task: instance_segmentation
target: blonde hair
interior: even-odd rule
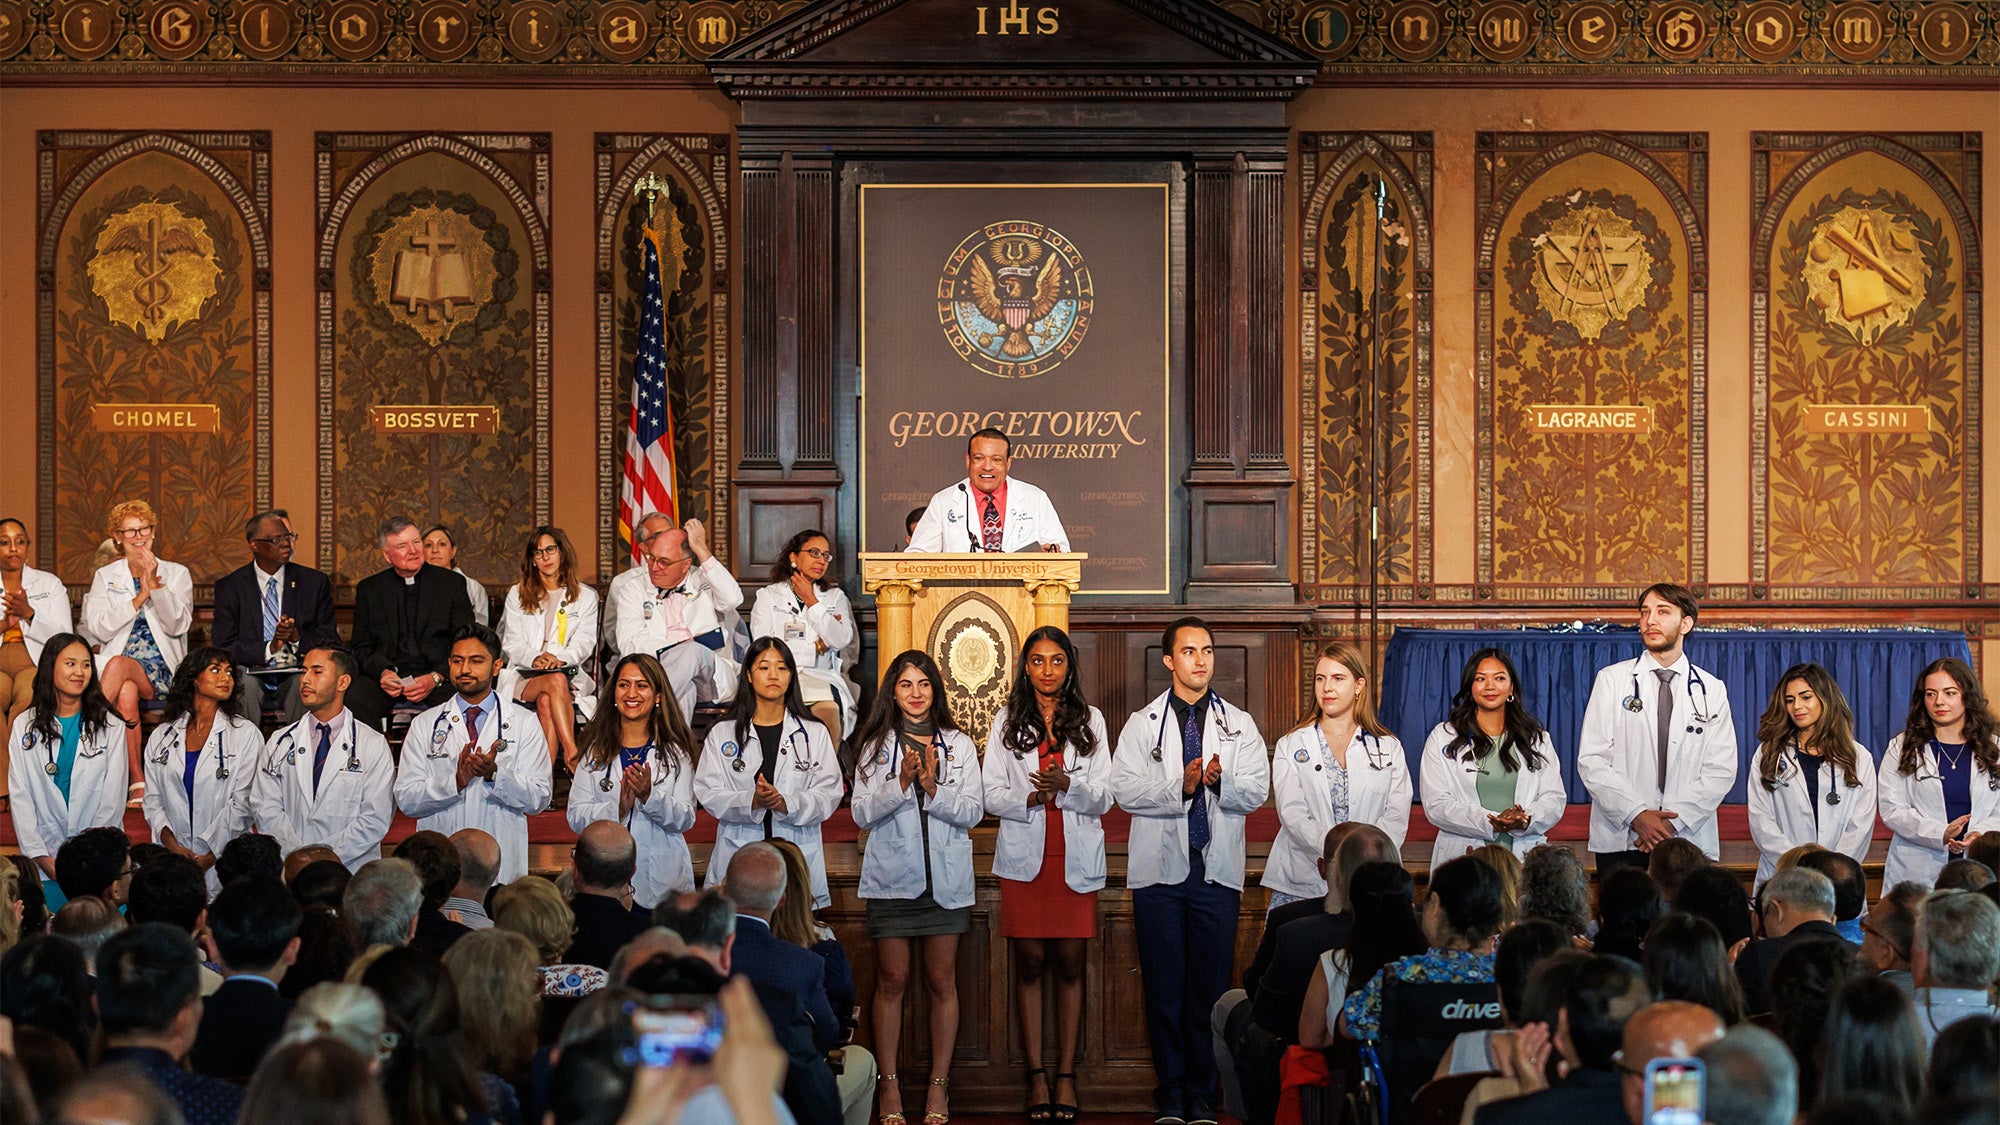
[[[443,961],[458,995],[462,1041],[475,1068],[505,1077],[517,1074],[535,1053],[539,1023],[539,988],[537,949],[522,933],[493,927],[462,936],[444,954]]]
[[[110,509],[107,519],[106,530],[121,556],[124,549],[122,538],[119,534],[121,524],[127,519],[136,518],[146,524],[157,528],[158,519],[155,512],[147,501],[141,499],[125,500],[115,505]]]
[[[784,857],[787,880],[785,893],[771,916],[770,923],[774,935],[783,940],[808,949],[816,944],[815,923],[812,907],[810,869],[802,851],[795,842],[779,838],[768,841]]]
[[[1520,920],[1520,909],[1523,865],[1512,849],[1497,842],[1491,842],[1472,849],[1467,853],[1493,870],[1500,878],[1502,893],[1502,928],[1508,927]]]
[[[1830,850],[1817,843],[1806,843],[1794,847],[1782,853],[1776,864],[1775,871],[1782,871],[1789,870],[1797,866],[1806,855]]]
[[[392,1046],[385,1037],[387,1022],[383,1003],[374,991],[358,984],[326,982],[309,987],[294,1003],[275,1048],[324,1036],[344,1042],[371,1060],[385,1059]]]
[[[574,913],[553,882],[540,876],[527,875],[497,889],[492,900],[492,915],[496,926],[521,934],[533,944],[540,964],[556,964],[574,941],[575,919]]]
[[[1347,641],[1336,641],[1325,645],[1314,657],[1314,668],[1320,660],[1332,660],[1345,666],[1362,686],[1358,693],[1354,712],[1358,729],[1378,738],[1387,737],[1392,733],[1378,719],[1375,706],[1373,681],[1366,658],[1356,646]],[[1294,730],[1310,729],[1320,721],[1320,715],[1317,698],[1310,701],[1305,714]]]

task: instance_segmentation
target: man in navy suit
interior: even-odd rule
[[[226,885],[208,907],[208,923],[213,952],[225,972],[225,981],[205,1002],[190,1061],[196,1073],[234,1081],[247,1081],[270,1046],[278,1039],[293,1004],[278,992],[279,983],[297,955],[301,910],[282,881],[272,877],[251,877]]]
[[[247,675],[243,669],[267,666],[290,645],[300,655],[315,645],[339,642],[329,579],[323,572],[292,562],[295,541],[286,510],[275,509],[254,514],[244,525],[253,560],[216,581],[212,643],[229,651],[237,666],[237,690],[245,714],[253,718],[261,712],[267,695],[280,703],[285,723],[295,722],[303,713],[296,674],[284,677]]]
[[[637,865],[636,845],[628,829],[613,820],[589,823],[578,835],[572,854],[575,888],[570,905],[575,918],[575,937],[566,956],[569,961],[608,969],[620,948],[652,926],[649,916],[632,910],[629,887]]]

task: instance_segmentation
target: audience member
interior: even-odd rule
[[[282,877],[287,886],[291,886],[305,868],[312,863],[324,861],[340,862],[339,854],[324,844],[308,844],[297,848],[284,856]]]
[[[1574,938],[1588,934],[1591,918],[1588,880],[1581,863],[1569,848],[1555,844],[1543,844],[1533,848],[1523,860],[1521,918],[1545,918],[1561,926]]]
[[[770,919],[772,931],[777,938],[820,955],[825,963],[824,982],[830,1006],[840,1024],[837,1040],[840,1044],[827,1054],[841,1093],[845,1125],[867,1125],[869,1103],[867,1091],[879,1069],[874,1054],[850,1041],[857,1021],[857,989],[850,959],[830,928],[818,922],[812,911],[810,869],[802,850],[791,840],[775,839],[769,843],[785,858],[786,889]]]
[[[242,1090],[229,1084],[182,1070],[178,1064],[195,1042],[203,1008],[200,992],[200,954],[189,935],[163,923],[135,924],[106,941],[99,957],[96,1000],[104,1043],[100,1063],[128,1063],[140,1069],[177,1104],[188,1125],[234,1125],[242,1102]]]
[[[1822,873],[1832,883],[1834,890],[1834,911],[1835,927],[1843,939],[1858,946],[1863,940],[1861,917],[1866,906],[1867,880],[1860,863],[1845,853],[1822,849],[1802,857],[1799,866]]]
[[[1681,890],[1674,900],[1676,910],[1704,918],[1714,925],[1733,959],[1739,955],[1739,947],[1750,940],[1754,933],[1754,918],[1748,893],[1741,878],[1733,872],[1715,865],[1707,865],[1689,873],[1683,881]]]
[[[18,876],[17,890],[20,906],[17,939],[46,932],[51,913],[44,895],[41,873],[32,860],[20,853],[0,857]]]
[[[13,1058],[29,1089],[33,1105],[46,1118],[52,1120],[55,1106],[71,1087],[84,1077],[85,1070],[74,1049],[60,1037],[40,1027],[14,1026],[13,1031]],[[0,1112],[0,1120],[13,1121],[11,1116]],[[22,1119],[30,1123],[37,1117],[31,1113]]]
[[[205,874],[196,862],[185,856],[169,852],[136,871],[131,878],[126,913],[128,924],[155,922],[170,925],[200,942],[206,927],[207,894],[208,886]],[[204,963],[200,971],[203,997],[213,994],[223,983],[222,976]]]
[[[394,858],[406,860],[415,868],[422,884],[422,902],[415,934],[409,944],[440,957],[459,939],[473,931],[468,927],[444,916],[443,907],[458,885],[460,872],[457,848],[446,835],[434,830],[419,830],[398,844],[392,853]]]
[[[353,924],[339,913],[339,907],[314,903],[303,908],[299,931],[300,946],[297,958],[279,983],[279,994],[295,1001],[304,992],[321,983],[342,981],[353,960],[365,949]]]
[[[266,877],[239,879],[227,885],[208,908],[208,929],[214,953],[226,977],[221,986],[206,1000],[191,1060],[196,1073],[236,1081],[247,1080],[282,1029],[293,1004],[279,993],[279,985],[299,953],[300,908],[280,881]]]
[[[447,918],[475,931],[492,928],[493,923],[486,906],[487,899],[498,879],[500,852],[497,840],[489,833],[477,828],[465,828],[451,834],[450,839],[459,856],[459,880],[442,908]]]
[[[1520,919],[1522,863],[1512,848],[1496,841],[1468,850],[1465,854],[1485,862],[1502,880],[1503,926],[1511,926]]]
[[[1928,1096],[1938,1098],[1968,1097],[1985,1099],[1988,1105],[2000,1104],[2000,1016],[1974,1015],[1957,1020],[1940,1031],[1930,1046],[1926,1090]]]
[[[88,959],[78,946],[65,938],[41,933],[25,938],[0,957],[0,1015],[11,1021],[17,1032],[25,1028],[45,1029],[69,1047],[79,1062],[89,1060],[97,1016],[90,996],[94,986]]]
[[[787,875],[782,855],[767,845],[754,843],[739,849],[731,858],[725,880],[728,898],[736,907],[735,935],[730,954],[729,974],[748,978],[771,1021],[773,1032],[791,1060],[784,1086],[784,1099],[799,1121],[830,1122],[845,1115],[848,1098],[857,1098],[864,1110],[873,1092],[869,1085],[846,1084],[854,1089],[841,1089],[824,1057],[839,1041],[841,1024],[826,995],[823,958],[775,937],[768,920],[787,890]],[[683,932],[691,946],[696,939]]]
[[[1714,1012],[1729,1027],[1741,1022],[1745,1015],[1741,988],[1718,932],[1708,920],[1677,911],[1662,916],[1646,934],[1642,963],[1657,1000],[1679,1000],[1701,1005]]]
[[[1736,971],[1744,992],[1746,1011],[1754,1015],[1772,1011],[1769,977],[1775,964],[1787,950],[1800,943],[1821,939],[1840,940],[1841,936],[1834,926],[1834,890],[1830,881],[1818,872],[1795,866],[1778,872],[1762,888],[1761,905],[1764,939],[1751,942],[1736,959]]]
[[[507,930],[492,928],[471,934],[455,943],[444,957],[444,965],[457,992],[462,1041],[470,1063],[475,1069],[496,1075],[520,1088],[536,1049],[540,1007],[537,951],[524,935]]]
[[[97,896],[86,896],[66,902],[50,922],[49,933],[73,942],[85,957],[90,973],[95,976],[98,953],[111,936],[125,929],[127,924],[115,905]]]
[[[1791,1125],[1797,1117],[1799,1074],[1790,1052],[1774,1034],[1745,1023],[1734,1028],[1696,1053],[1707,1071],[1705,1092],[1707,1125]]]
[[[1543,1090],[1567,1076],[1568,1064],[1553,1045],[1553,1030],[1560,1023],[1562,1008],[1576,974],[1592,962],[1593,955],[1575,948],[1573,941],[1569,948],[1560,948],[1542,959],[1529,974],[1521,992],[1518,1011],[1507,1017],[1515,1026],[1514,1033],[1493,1039],[1497,1074],[1480,1080],[1468,1094],[1459,1118],[1464,1125],[1471,1125],[1482,1106]]]
[[[1648,1004],[1650,996],[1638,966],[1620,957],[1593,955],[1571,978],[1556,1024],[1548,1029],[1553,1046],[1570,1068],[1563,1080],[1547,1089],[1480,1107],[1474,1120],[1481,1125],[1511,1125],[1516,1122],[1543,1125],[1549,1120],[1613,1121],[1625,1114],[1619,1074],[1614,1068],[1628,1021]],[[1661,1025],[1646,1035],[1647,1042],[1662,1034],[1700,1035],[1689,1026],[1700,1023],[1678,1008],[1663,1014]]]
[[[353,877],[346,867],[336,859],[311,861],[291,882],[290,892],[301,909],[317,904],[337,910],[341,907],[346,889]]]
[[[655,925],[633,939],[614,956],[609,970],[610,982],[607,986],[578,1005],[578,1011],[604,993],[621,991],[634,968],[657,956],[679,957],[691,954],[688,945],[677,933],[662,926]]]
[[[1684,837],[1674,836],[1655,846],[1648,856],[1647,873],[1652,879],[1668,909],[1673,909],[1681,888],[1688,875],[1699,868],[1710,865],[1709,859],[1693,841]]]
[[[1507,1043],[1521,1025],[1522,999],[1528,977],[1541,961],[1557,952],[1575,948],[1558,924],[1536,917],[1505,930],[1497,944],[1495,956],[1495,984],[1500,1003],[1502,1028],[1461,1033],[1439,1063],[1435,1077],[1501,1071],[1503,1054],[1511,1049]]]
[[[1908,1125],[1910,1118],[1908,1111],[1886,1095],[1863,1091],[1849,1093],[1833,1098],[1821,1098],[1800,1119],[1801,1125]]]
[[[196,1118],[185,1117],[175,1103],[143,1069],[121,1065],[103,1067],[83,1075],[61,1098],[50,1115],[51,1120],[79,1125],[192,1125]]]
[[[17,869],[10,864],[0,864],[0,955],[13,946],[21,937],[21,926],[23,914],[23,902],[20,890],[20,875]]]
[[[447,663],[454,637],[475,619],[465,577],[426,563],[420,530],[405,516],[392,516],[382,523],[378,539],[387,567],[355,584],[351,647],[358,670],[348,692],[348,704],[362,725],[380,731],[393,705],[413,704],[425,709],[446,702],[451,692]]]
[[[2000,873],[2000,832],[1982,832],[1972,838],[1966,847],[1964,858],[1981,863],[1991,871]]]
[[[605,986],[609,978],[604,968],[564,960],[576,934],[576,916],[553,882],[531,874],[497,889],[491,904],[496,928],[511,930],[525,936],[535,947],[540,965],[538,970],[541,996],[583,997]]]
[[[1645,1067],[1654,1059],[1685,1059],[1723,1036],[1726,1027],[1716,1013],[1702,1005],[1678,1000],[1661,1000],[1643,1007],[1626,1022],[1616,1065],[1621,1081],[1621,1095],[1627,1120],[1633,1125],[1651,1125],[1645,1118]]]
[[[1917,915],[1929,891],[1921,883],[1905,882],[1886,889],[1862,921],[1863,939],[1860,950],[1861,960],[1866,967],[1908,992],[1912,992],[1915,986],[1909,969]]]
[[[277,839],[273,836],[257,833],[244,833],[231,839],[217,855],[214,872],[221,886],[241,878],[252,877],[278,878],[283,876],[283,855]]]
[[[59,843],[55,855],[55,882],[65,901],[90,896],[102,898],[115,906],[122,906],[126,901],[134,869],[130,860],[130,841],[122,827],[98,827],[86,829]]]
[[[1888,1100],[1897,1116],[1908,1116],[1923,1093],[1925,1048],[1909,996],[1893,984],[1876,977],[1864,976],[1849,981],[1834,995],[1819,1056],[1820,1073],[1817,1093],[1819,1099],[1833,1099],[1871,1091]],[[1811,1091],[1801,1090],[1801,1100],[1806,1101]]]
[[[396,1041],[380,1072],[393,1119],[400,1125],[483,1125],[517,1119],[518,1108],[506,1083],[477,1073],[463,1048],[460,1004],[449,973],[435,956],[415,948],[392,948],[382,952],[363,972],[359,983],[373,990],[382,1002]]]
[[[1316,1050],[1331,1046],[1348,996],[1375,977],[1384,965],[1421,954],[1429,946],[1413,905],[1414,883],[1408,871],[1393,861],[1361,864],[1346,883],[1342,896],[1353,919],[1343,946],[1321,957],[1301,1008],[1298,1038],[1300,1045]]]
[[[381,1086],[373,1079],[373,1059],[331,1036],[319,1036],[274,1050],[247,1089],[238,1125],[390,1125],[388,1106]]]
[[[1992,1014],[1997,1010],[1991,990],[2000,973],[2000,909],[1980,894],[1950,890],[1934,892],[1925,900],[1917,917],[1910,964],[1916,987],[1913,997],[1927,1049],[1945,1027],[1967,1016]]]
[[[1602,954],[1620,956],[1636,962],[1641,960],[1644,935],[1662,913],[1661,894],[1644,869],[1639,867],[1619,867],[1600,875],[1597,897],[1597,927],[1593,939],[1593,951]]]
[[[1818,1060],[1832,1003],[1841,988],[1862,973],[1855,949],[1843,941],[1825,938],[1802,942],[1785,951],[1773,967],[1768,981],[1774,1010],[1756,1022],[1777,1032],[1792,1052],[1801,1076],[1800,1105],[1809,1106],[1818,1087]]]
[[[351,921],[364,950],[375,945],[401,946],[409,944],[417,931],[424,898],[424,885],[419,872],[408,860],[387,857],[366,863],[354,875],[343,892],[341,914]]]
[[[567,956],[573,961],[608,969],[619,948],[650,927],[650,918],[634,912],[631,898],[633,878],[637,867],[637,849],[632,834],[618,822],[605,820],[588,824],[579,834],[571,855],[576,887],[569,903],[575,917],[576,934]]]
[[[1940,871],[1934,883],[1934,890],[1978,890],[1996,881],[1994,871],[1981,862],[1963,856],[1946,863]]]
[[[390,1054],[391,1045],[386,1037],[387,1017],[382,1001],[373,990],[358,984],[323,982],[305,990],[296,1000],[275,1048],[305,1042],[320,1037],[330,1037],[348,1045],[366,1058],[373,1070]]]

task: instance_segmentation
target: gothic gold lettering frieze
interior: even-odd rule
[[[1811,403],[1806,405],[1803,414],[1805,432],[1822,434],[1913,434],[1930,432],[1931,427],[1931,410],[1926,406],[1914,404],[1843,404]]]
[[[1952,2],[1939,2],[1926,5],[1918,11],[1913,23],[1912,36],[1919,51],[1933,62],[1944,65],[1955,64],[1969,55],[1978,42],[1979,32],[1970,12],[1961,4]]]
[[[1790,57],[1799,44],[1800,20],[1794,5],[1786,0],[1765,0],[1745,8],[1736,28],[1737,43],[1743,52],[1759,63],[1774,64],[1782,62]]]
[[[169,61],[184,60],[200,52],[208,43],[210,27],[207,4],[183,0],[155,0],[146,9],[142,26],[144,39],[156,56]]]
[[[1648,32],[1652,48],[1661,55],[1676,62],[1693,61],[1706,52],[1714,37],[1715,28],[1704,7],[1689,0],[1671,0],[1665,3],[1656,3],[1652,6],[1648,23]]]
[[[1645,404],[1615,404],[1593,405],[1561,404],[1532,404],[1528,407],[1532,426],[1537,432],[1588,434],[1646,434],[1653,430],[1653,407]]]
[[[1890,30],[1886,14],[1881,5],[1863,0],[1856,0],[1833,7],[1825,16],[1822,25],[1822,34],[1829,49],[1836,55],[1849,62],[1867,62],[1881,55],[1887,47]]]
[[[1475,27],[1475,43],[1481,53],[1495,62],[1504,63],[1516,61],[1529,53],[1538,38],[1539,27],[1538,18],[1525,5],[1514,0],[1494,0],[1479,11]]]
[[[565,47],[568,37],[562,12],[546,0],[518,0],[505,8],[501,28],[507,51],[523,62],[541,62],[552,58]]]
[[[1386,17],[1388,46],[1397,57],[1410,62],[1425,61],[1437,53],[1444,44],[1444,14],[1440,6],[1427,0],[1405,0],[1390,7]]]
[[[1562,29],[1562,41],[1570,53],[1581,61],[1594,63],[1607,60],[1621,48],[1625,32],[1621,15],[1613,5],[1597,0],[1587,0],[1569,7]]]
[[[1044,36],[1057,34],[1061,29],[1061,13],[1058,7],[1049,5],[1032,8],[1015,0],[1003,5],[980,5],[975,8],[975,35],[983,36],[1034,35]]]
[[[57,38],[63,50],[74,58],[84,61],[94,60],[108,53],[116,43],[119,27],[119,13],[113,5],[102,0],[73,0],[57,8],[56,16]]]
[[[683,40],[690,55],[703,59],[729,46],[737,37],[738,25],[731,6],[718,0],[708,0],[685,10],[682,23]]]
[[[475,41],[476,21],[469,5],[459,0],[429,0],[415,11],[414,20],[418,49],[433,61],[448,62],[463,57],[472,47]]]
[[[235,4],[232,25],[236,49],[254,60],[270,61],[280,58],[294,46],[300,35],[300,23],[293,5],[282,0],[248,0]]]
[[[0,0],[0,61],[10,57],[27,41],[30,24],[26,6],[17,0]]]
[[[598,7],[595,31],[595,44],[600,54],[610,61],[620,63],[632,62],[644,57],[652,48],[655,31],[647,6],[628,0],[613,0]]]
[[[91,409],[94,428],[102,433],[218,433],[220,429],[220,407],[212,403],[93,403]]]
[[[383,404],[368,407],[369,426],[378,432],[401,434],[490,434],[498,431],[499,407],[491,405]]]
[[[374,54],[386,41],[388,21],[382,5],[374,0],[339,0],[329,8],[324,10],[325,47],[338,57],[352,61],[363,60]]]

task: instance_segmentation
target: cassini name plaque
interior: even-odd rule
[[[406,434],[490,434],[498,431],[499,409],[491,405],[474,405],[458,406],[419,404],[399,405],[373,405],[369,409],[369,425],[378,432]]]
[[[1915,434],[1929,432],[1932,412],[1927,406],[1910,404],[1838,404],[1812,403],[1804,407],[1804,430],[1811,433]]]
[[[1529,409],[1532,427],[1539,432],[1595,434],[1645,434],[1653,430],[1653,409],[1650,405],[1627,404],[1592,405],[1552,404],[1530,404]]]

